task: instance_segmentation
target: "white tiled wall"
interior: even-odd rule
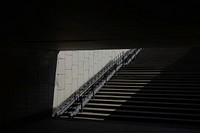
[[[58,56],[55,85],[54,96],[54,103],[53,107],[55,108],[57,107],[72,94],[80,87],[86,82],[100,70],[111,60],[122,52],[127,50],[128,49],[124,49],[122,50],[102,50],[82,51],[61,51]]]

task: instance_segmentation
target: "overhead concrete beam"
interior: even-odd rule
[[[68,1],[65,0],[61,1],[52,1],[44,2],[32,13],[19,14],[19,19],[9,19],[5,21],[2,29],[0,32],[0,36],[1,44],[8,46],[25,47],[45,49],[60,50],[85,49],[109,49],[143,47],[157,47],[180,46],[199,46],[200,42],[200,27],[199,8],[195,2],[181,2],[172,1],[174,3],[158,1],[137,1],[126,0],[94,1],[90,0],[86,1],[77,0],[73,1]],[[24,12],[31,12],[28,10],[24,10]],[[4,28],[6,27],[13,27],[11,28]]]

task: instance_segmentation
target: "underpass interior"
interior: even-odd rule
[[[21,51],[22,55],[19,54],[17,60],[21,58],[23,59],[19,64],[15,73],[5,74],[4,78],[7,82],[6,76],[9,76],[10,83],[4,86],[7,90],[3,93],[10,97],[1,96],[4,98],[2,105],[6,107],[2,112],[4,114],[3,118],[4,122],[1,129],[6,132],[15,132],[17,131],[24,132],[91,132],[95,130],[97,132],[144,132],[190,132],[194,133],[199,132],[199,99],[198,92],[199,86],[198,68],[199,62],[198,60],[199,48],[179,48],[144,48],[142,51],[132,63],[125,67],[121,68],[117,74],[96,94],[95,98],[85,106],[82,113],[77,114],[73,119],[69,119],[51,118],[53,103],[53,97],[55,77],[55,67],[49,67],[52,66],[56,66],[57,58],[55,58],[57,53],[53,52],[45,54],[34,50],[24,58],[25,51]],[[33,62],[46,59],[38,66],[38,62]],[[9,61],[9,65],[12,63],[12,67],[18,65]],[[14,56],[10,56],[9,60]],[[8,64],[5,60],[4,64]],[[14,57],[16,58],[16,52]],[[8,67],[5,67],[8,71]],[[103,114],[109,114],[107,116]]]
[[[0,114],[0,132],[95,132],[136,132],[187,132],[194,133],[199,132],[198,124],[190,124],[175,122],[174,124],[154,123],[153,119],[148,123],[138,122],[134,119],[133,121],[119,121],[115,118],[106,122],[82,120],[56,119],[52,118],[54,96],[57,64],[59,51],[86,50],[103,50],[126,49],[143,48],[144,50],[138,56],[130,65],[131,68],[122,68],[120,73],[112,78],[109,84],[101,90],[97,97],[105,98],[108,93],[112,94],[122,91],[118,88],[114,88],[116,92],[108,92],[113,89],[108,86],[116,87],[120,78],[128,77],[131,80],[136,80],[128,83],[122,83],[125,88],[133,84],[142,84],[137,80],[147,80],[140,87],[139,92],[134,92],[137,98],[131,97],[129,102],[129,106],[135,106],[135,111],[123,113],[128,117],[130,113],[139,116],[146,114],[146,117],[155,116],[155,112],[159,113],[161,118],[166,117],[176,116],[176,118],[186,118],[189,120],[199,120],[199,90],[199,47],[200,41],[199,37],[200,33],[199,26],[199,6],[196,2],[190,1],[174,2],[154,1],[109,0],[94,1],[90,0],[86,1],[79,0],[71,1],[62,0],[58,1],[36,0],[29,1],[25,0],[11,1],[3,1],[0,5],[0,60],[1,76],[0,80],[1,86],[0,101],[1,105]],[[156,83],[158,87],[171,87],[164,91],[154,89]],[[140,108],[133,105],[136,98],[142,104]],[[150,106],[152,111],[144,112],[148,107],[144,107],[145,104]],[[181,109],[184,113],[180,114],[171,114]],[[88,111],[92,112],[87,104],[84,112]],[[167,111],[158,102],[166,104]],[[121,115],[122,108],[116,110]],[[96,104],[94,98],[90,103]],[[84,114],[78,114],[82,119]],[[123,98],[128,97],[124,92]],[[163,109],[166,113],[160,113]],[[148,91],[149,87],[152,91]],[[104,92],[104,96],[100,95]],[[171,106],[173,102],[174,107]]]

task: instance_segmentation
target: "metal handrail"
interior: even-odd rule
[[[122,52],[111,61],[109,62],[96,74],[88,81],[77,90],[69,99],[65,104],[65,105],[58,110],[54,115],[54,117],[56,117],[60,116],[66,112],[69,107],[73,105],[77,100],[81,101],[81,105],[73,112],[70,115],[71,118],[79,112],[79,110],[82,110],[84,106],[98,91],[115,73],[119,70],[119,68],[130,63],[142,49],[141,48],[139,49],[131,49],[126,52]],[[90,93],[88,92],[92,92],[92,94]]]

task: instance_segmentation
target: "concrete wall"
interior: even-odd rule
[[[102,50],[82,51],[61,51],[58,55],[55,86],[54,97],[54,102],[53,107],[56,108],[72,94],[82,85],[86,82],[100,70],[111,60],[115,57],[122,52],[127,50],[123,49],[121,50]]]
[[[16,126],[20,123],[25,123],[28,121],[39,119],[46,117],[50,117],[52,112],[53,98],[54,87],[57,56],[58,52],[52,51],[35,50],[18,48],[1,48],[0,57],[0,66],[1,70],[0,74],[1,76],[0,81],[1,85],[0,102],[1,107],[0,110],[0,123],[5,129],[5,123],[10,128],[11,123]]]
[[[18,126],[29,122],[48,117],[51,117],[52,113],[53,103],[53,96],[54,98],[54,107],[60,103],[70,95],[81,85],[85,82],[104,66],[107,62],[121,52],[123,50],[95,51],[74,51],[60,52],[58,58],[57,57],[58,51],[50,51],[44,50],[32,49],[5,47],[0,47],[0,66],[1,70],[0,75],[1,90],[0,97],[0,106],[1,104],[0,113],[0,129],[10,130],[14,126]],[[55,80],[55,75],[56,77],[56,83]]]

